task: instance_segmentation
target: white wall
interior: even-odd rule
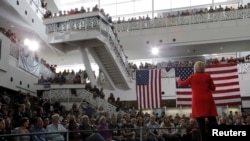
[[[0,38],[2,41],[1,51],[0,68],[1,69],[0,74],[1,77],[0,82],[0,86],[1,86],[14,90],[21,90],[24,92],[28,92],[31,94],[36,96],[36,90],[34,86],[35,82],[36,84],[38,80],[39,79],[35,77],[26,72],[19,68],[18,69],[18,64],[17,59],[9,55],[10,53],[10,45],[11,43],[9,39],[7,38],[2,34],[0,34]],[[10,80],[12,76],[13,80],[13,81]],[[20,81],[22,81],[22,84],[20,84]],[[29,84],[29,89],[28,87]]]
[[[7,52],[10,52],[10,41],[6,36],[1,33],[0,34],[0,71],[3,71],[4,72],[8,70],[8,66],[9,54],[5,53]],[[6,47],[7,46],[9,47]]]

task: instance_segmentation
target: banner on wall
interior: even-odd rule
[[[19,52],[18,67],[29,73],[30,73],[35,76],[38,77],[39,77],[40,71],[40,63],[35,57],[35,53],[26,49],[25,48],[20,46],[19,48]]]

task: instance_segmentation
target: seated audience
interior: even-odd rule
[[[22,117],[19,121],[19,126],[14,129],[13,133],[16,134],[26,134],[30,133],[28,129],[29,125],[29,119],[26,117]],[[28,135],[23,135],[21,136],[15,136],[13,137],[13,141],[30,141],[30,136]]]
[[[112,137],[111,131],[109,129],[108,125],[106,121],[106,117],[105,116],[101,116],[103,117],[100,117],[99,122],[99,126],[98,124],[97,129],[101,136],[107,141],[111,141]]]
[[[7,136],[2,136],[0,139],[0,141],[11,141],[11,138],[6,134],[11,134],[11,130],[6,129],[5,127],[6,123],[5,125],[5,120],[2,118],[0,118],[0,135],[5,135]]]
[[[43,123],[43,121],[41,117],[35,117],[33,123],[34,121],[34,128],[33,128],[29,131],[32,133],[41,133],[46,132],[46,129],[42,126],[44,126]],[[47,134],[34,134],[32,135],[31,136],[31,141],[48,141]]]
[[[89,121],[89,117],[86,115],[85,114],[82,118],[82,124],[80,124],[79,130],[85,130],[85,132],[81,132],[81,137],[83,141],[105,141],[105,139],[98,133],[94,133],[94,131],[98,130],[92,126]]]
[[[52,118],[52,123],[47,126],[46,129],[47,132],[60,132],[58,133],[52,134],[48,134],[48,139],[54,141],[64,141],[65,139],[65,133],[63,133],[67,131],[67,129],[61,124],[60,123],[60,118],[59,114],[54,114],[53,116],[52,114],[51,120]]]

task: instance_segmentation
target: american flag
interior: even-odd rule
[[[216,87],[216,89],[214,93],[213,94],[214,99],[217,106],[236,106],[241,105],[241,100],[239,82],[238,77],[237,64],[221,64],[217,65],[210,65],[206,66],[206,68],[205,72],[209,73],[211,76],[213,80]],[[176,84],[177,95],[176,104],[178,106],[191,106],[191,102],[192,98],[191,89],[190,87],[180,87]],[[193,75],[193,67],[177,67],[175,72],[177,77],[180,77],[182,81],[183,80],[187,79],[192,73]]]
[[[159,69],[154,69],[152,70],[137,70],[136,73],[136,92],[138,104],[138,109],[160,108],[161,108],[162,99],[161,94],[161,70]]]

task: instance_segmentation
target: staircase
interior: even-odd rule
[[[91,53],[96,62],[104,69],[101,71],[109,75],[108,79],[110,79],[111,83],[115,85],[116,88],[121,89],[129,89],[129,87],[126,82],[126,81],[123,76],[118,65],[113,65],[117,63],[116,61],[108,51],[105,46],[95,47],[94,47],[88,50],[91,52]],[[119,63],[122,63],[120,60]],[[124,68],[123,71],[126,71]]]
[[[62,52],[66,54],[72,50],[83,49],[87,49],[90,54],[98,65],[101,71],[102,71],[109,82],[110,89],[116,89],[127,90],[131,88],[131,84],[130,77],[128,73],[129,68],[127,59],[119,44],[117,39],[115,36],[110,24],[103,20],[104,19],[103,15],[98,12],[90,12],[92,13],[70,15],[70,16],[57,17],[43,20],[46,26],[46,31],[48,35],[49,43],[56,48]]]

